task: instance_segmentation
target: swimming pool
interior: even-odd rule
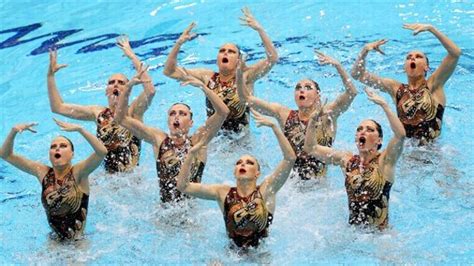
[[[202,124],[205,118],[204,95],[193,87],[182,87],[162,74],[163,64],[174,41],[191,21],[196,21],[199,38],[185,44],[179,57],[181,63],[189,67],[201,66],[215,69],[216,49],[225,42],[237,42],[248,55],[250,61],[263,57],[264,51],[258,36],[253,30],[239,25],[240,8],[247,4],[277,46],[281,60],[267,76],[256,83],[256,96],[293,107],[293,87],[297,80],[308,76],[318,81],[324,95],[332,100],[343,88],[334,68],[316,64],[313,54],[315,48],[339,59],[348,70],[364,43],[382,38],[391,40],[385,47],[386,56],[370,54],[368,68],[381,74],[404,81],[403,58],[407,51],[419,48],[427,53],[433,67],[438,66],[446,51],[431,34],[413,35],[400,27],[405,22],[430,22],[455,41],[463,52],[456,71],[446,85],[447,103],[441,137],[433,147],[417,148],[408,143],[397,166],[397,173],[390,200],[390,229],[381,234],[369,234],[356,231],[347,225],[348,210],[343,177],[338,167],[330,167],[326,181],[319,184],[306,183],[303,187],[290,180],[278,194],[276,211],[269,237],[261,247],[242,257],[229,249],[224,225],[217,203],[199,200],[192,203],[193,207],[169,208],[160,207],[155,165],[150,145],[144,144],[140,167],[133,174],[109,176],[99,169],[91,177],[91,194],[85,240],[72,244],[59,244],[48,239],[49,228],[40,201],[40,186],[34,178],[0,161],[0,258],[3,263],[190,263],[267,263],[276,264],[343,263],[474,263],[474,237],[473,126],[473,76],[474,68],[473,31],[474,4],[467,2],[420,2],[360,3],[262,2],[175,1],[137,4],[114,2],[89,3],[25,2],[3,2],[0,11],[0,71],[0,134],[2,142],[13,124],[29,121],[40,121],[37,134],[24,133],[17,137],[16,152],[48,164],[47,149],[51,139],[60,132],[51,119],[45,80],[48,63],[47,46],[59,40],[59,62],[70,66],[56,74],[58,86],[65,101],[83,104],[106,104],[104,93],[106,79],[111,73],[124,72],[130,76],[134,73],[131,65],[114,46],[114,38],[121,33],[128,33],[137,53],[151,68],[151,73],[158,90],[153,105],[145,115],[145,123],[166,129],[166,111],[170,104],[179,100],[190,104],[194,112],[196,126]],[[254,153],[262,164],[263,173],[268,173],[281,158],[275,139],[269,129],[258,129],[252,124],[252,147],[228,147],[224,139],[216,139],[210,148],[208,162],[203,178],[204,183],[233,183],[232,166],[242,153]],[[354,151],[353,136],[356,126],[364,118],[371,117],[381,122],[386,133],[385,142],[390,138],[387,121],[381,110],[367,101],[365,95],[359,94],[347,112],[339,118],[335,147]],[[76,145],[76,161],[91,152],[79,135],[67,134]],[[89,131],[95,131],[93,123],[83,122]],[[12,42],[21,34],[21,42]],[[356,82],[359,92],[364,87]]]

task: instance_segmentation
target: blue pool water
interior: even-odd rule
[[[268,263],[272,264],[347,263],[445,263],[474,264],[474,224],[473,140],[474,4],[469,1],[434,2],[389,2],[375,1],[326,3],[269,1],[260,3],[236,1],[174,1],[122,3],[118,1],[89,2],[3,1],[0,5],[0,134],[2,142],[14,123],[39,121],[38,134],[23,133],[17,137],[16,152],[48,164],[47,151],[52,138],[61,133],[51,119],[45,81],[48,62],[47,48],[54,43],[59,47],[59,62],[70,65],[55,76],[64,101],[72,103],[106,105],[105,82],[110,74],[121,71],[132,77],[134,72],[130,63],[114,45],[114,37],[128,33],[137,53],[149,66],[158,91],[152,106],[145,115],[146,124],[166,129],[166,111],[171,103],[178,101],[189,103],[193,109],[196,127],[205,121],[204,95],[197,88],[183,87],[162,75],[163,64],[174,41],[190,22],[196,21],[199,37],[183,46],[179,61],[188,68],[201,67],[216,69],[215,62],[218,47],[225,42],[237,42],[249,56],[250,63],[265,56],[257,32],[239,25],[240,8],[247,5],[276,44],[281,59],[269,74],[256,83],[256,96],[293,107],[293,86],[302,77],[311,77],[319,82],[324,96],[332,101],[343,88],[335,69],[316,64],[312,50],[316,48],[340,60],[349,70],[365,42],[386,38],[390,40],[385,46],[386,56],[370,54],[368,68],[381,75],[404,81],[403,61],[406,51],[419,48],[428,54],[433,69],[437,67],[446,52],[430,33],[415,36],[401,27],[403,23],[421,22],[433,24],[452,39],[463,51],[458,67],[445,87],[447,102],[441,137],[434,146],[419,148],[408,143],[398,164],[390,201],[390,229],[383,233],[371,234],[356,231],[347,225],[347,201],[342,173],[338,168],[330,166],[327,179],[319,184],[309,182],[302,186],[290,180],[279,193],[270,236],[260,248],[242,256],[230,250],[221,213],[215,202],[197,200],[194,207],[165,208],[160,205],[155,165],[150,145],[144,144],[140,167],[132,174],[109,176],[101,168],[90,176],[91,192],[85,240],[70,244],[60,244],[48,239],[49,228],[40,200],[40,186],[35,179],[0,160],[0,263],[83,263],[92,264],[115,263]],[[275,138],[268,129],[258,129],[252,124],[251,146],[228,146],[227,140],[217,139],[211,143],[203,183],[233,183],[232,168],[237,158],[245,152],[255,154],[262,164],[264,173],[269,173],[281,158]],[[382,110],[367,101],[365,95],[359,94],[347,112],[340,117],[335,148],[355,151],[353,137],[357,123],[366,118],[373,118],[381,122],[386,133],[385,142],[392,136]],[[75,161],[80,160],[92,151],[78,134],[67,134],[76,145]],[[95,125],[90,122],[81,122],[88,130],[95,131]],[[364,87],[356,82],[359,92]]]

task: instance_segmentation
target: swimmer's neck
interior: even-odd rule
[[[245,197],[246,197],[252,194],[251,193],[256,190],[256,179],[254,179],[248,180],[250,179],[241,180],[237,179],[237,192],[240,196]]]
[[[309,120],[310,117],[313,112],[317,110],[319,111],[321,107],[320,104],[315,104],[314,106],[310,107],[307,108],[303,107],[298,108],[298,116],[300,120],[305,121]]]
[[[175,134],[171,135],[170,133],[170,138],[175,145],[180,146],[184,144],[185,143],[187,134]]]
[[[227,82],[235,77],[235,71],[219,71],[219,77],[220,81],[225,82]]]
[[[371,150],[369,151],[363,151],[359,153],[359,154],[361,165],[366,166],[378,155],[378,152],[376,151]]]
[[[54,166],[53,169],[56,179],[62,180],[67,173],[69,172],[72,167],[72,165],[71,163],[67,163],[67,164],[59,166]]]
[[[415,77],[408,77],[408,81],[409,89],[411,90],[415,90],[419,88],[425,83],[426,83],[426,80],[424,76],[417,76]]]

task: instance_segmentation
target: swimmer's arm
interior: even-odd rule
[[[37,177],[40,182],[49,169],[46,165],[28,159],[19,155],[13,153],[14,142],[16,135],[24,130],[28,130],[34,132],[31,128],[35,124],[26,124],[24,125],[18,125],[12,128],[5,141],[0,149],[0,157],[14,166],[19,169],[27,173]]]
[[[148,82],[143,82],[143,86],[144,90],[132,103],[129,109],[129,115],[139,120],[143,120],[143,115],[151,104],[156,91],[151,77],[146,70],[142,75],[142,79]],[[132,62],[136,71],[139,72],[143,69],[143,64],[136,55],[131,47],[127,36],[122,36],[117,39],[117,46],[123,51],[125,56],[129,58]]]
[[[395,113],[390,110],[390,109],[387,103],[381,105],[389,121],[391,128],[394,133],[394,135],[388,144],[387,148],[384,152],[385,154],[383,158],[384,162],[384,175],[389,182],[393,183],[394,173],[394,169],[397,161],[402,154],[404,141],[406,136],[406,132],[403,125],[398,117]]]
[[[431,26],[429,30],[433,35],[435,35],[444,47],[448,52],[448,54],[443,60],[441,64],[432,75],[430,78],[433,79],[433,84],[432,88],[434,89],[444,85],[445,83],[453,73],[456,66],[459,58],[461,54],[461,49],[451,40],[445,35],[436,29],[435,27]]]
[[[216,112],[211,116],[207,119],[204,126],[200,127],[194,135],[199,137],[199,139],[204,141],[204,145],[205,144],[209,143],[211,139],[215,136],[221,127],[230,112],[230,110],[219,96],[202,83],[200,87],[206,95],[213,107]]]
[[[57,56],[56,51],[50,51],[50,65],[48,70],[47,77],[48,96],[49,98],[51,111],[54,113],[63,115],[70,118],[81,120],[85,120],[94,121],[96,118],[96,116],[103,108],[99,106],[83,106],[72,104],[64,103],[62,98],[57,88],[55,78],[55,72],[67,65],[58,65],[56,61]]]
[[[311,117],[308,124],[304,142],[303,151],[310,155],[314,156],[325,163],[330,163],[330,164],[343,166],[345,163],[345,159],[349,156],[347,152],[336,150],[332,148],[324,146],[318,144],[315,137],[317,124],[318,122],[316,118]]]
[[[367,71],[365,65],[366,60],[365,59],[367,55],[370,50],[375,49],[374,45],[378,47],[386,42],[384,39],[375,43],[370,43],[365,46],[360,53],[352,68],[351,73],[352,77],[357,80],[369,86],[378,88],[385,92],[390,94],[394,100],[396,96],[396,90],[401,84],[395,80],[387,78],[383,78],[376,75]]]
[[[193,161],[198,154],[201,148],[205,147],[204,141],[200,141],[190,149],[180,169],[180,171],[176,178],[177,182],[177,189],[182,192],[192,196],[204,199],[210,200],[214,200],[218,201],[220,197],[219,196],[226,187],[228,191],[228,185],[202,185],[204,184],[190,182],[191,173],[191,169]]]
[[[135,136],[140,139],[142,139],[151,144],[155,144],[158,140],[166,138],[166,133],[158,129],[146,126],[143,122],[128,115],[128,106],[127,106],[132,87],[133,85],[129,82],[125,87],[124,91],[120,94],[116,113],[114,117],[115,121],[127,129]]]
[[[343,93],[338,96],[335,101],[328,105],[327,109],[332,111],[332,115],[336,119],[339,115],[347,110],[357,94],[357,90],[351,79],[347,73],[339,62],[336,63],[335,66],[341,78],[346,89]]]
[[[272,123],[268,125],[272,128],[275,135],[276,136],[284,158],[270,176],[265,179],[261,185],[263,194],[266,195],[266,199],[275,194],[283,186],[287,179],[291,171],[296,160],[296,155],[291,145],[288,140],[276,124]],[[256,118],[257,123],[261,123],[261,120]]]
[[[182,34],[178,39],[169,54],[164,66],[163,74],[168,77],[181,81],[186,81],[186,77],[185,72],[200,80],[203,82],[207,82],[207,77],[210,77],[213,73],[213,71],[206,69],[186,69],[186,70],[182,67],[177,65],[177,57],[181,47],[186,41],[190,40],[196,36],[196,34],[191,32],[196,23],[192,22],[188,27]]]
[[[246,70],[247,82],[252,83],[256,80],[267,74],[271,69],[278,61],[278,55],[277,51],[270,38],[267,34],[264,29],[254,17],[248,8],[242,8],[243,15],[240,19],[242,24],[248,26],[257,31],[263,43],[265,50],[267,58],[256,63],[257,64],[252,65]]]
[[[289,109],[279,104],[275,103],[270,103],[262,100],[254,96],[248,91],[242,69],[243,69],[244,63],[245,62],[241,61],[237,68],[236,76],[236,80],[237,90],[240,101],[246,103],[249,107],[258,111],[266,115],[274,117],[278,119],[281,124],[285,117],[284,115],[285,113],[289,113]]]
[[[92,154],[86,159],[80,162],[74,166],[75,175],[78,179],[77,181],[79,184],[82,178],[87,178],[89,174],[93,172],[101,163],[103,159],[107,153],[107,148],[93,135],[83,128],[81,126],[77,131],[83,136],[92,147],[94,149],[94,153]]]

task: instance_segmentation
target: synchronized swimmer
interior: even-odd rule
[[[131,80],[121,73],[110,75],[105,92],[108,102],[107,106],[85,106],[63,102],[55,81],[55,73],[67,65],[57,64],[57,52],[53,47],[49,54],[50,63],[47,75],[48,95],[52,112],[78,120],[96,121],[97,138],[80,126],[55,120],[62,130],[80,133],[94,149],[94,154],[73,166],[74,146],[68,138],[59,135],[52,141],[49,152],[51,167],[28,159],[14,153],[14,140],[17,134],[26,130],[34,132],[34,123],[16,125],[11,130],[0,149],[1,158],[23,171],[37,177],[42,187],[41,198],[50,227],[59,239],[81,239],[88,213],[89,186],[88,177],[103,161],[106,173],[129,172],[138,166],[142,140],[152,145],[156,165],[161,201],[166,204],[188,200],[194,197],[216,201],[222,212],[228,236],[238,248],[256,247],[268,233],[276,208],[276,194],[290,176],[305,180],[325,178],[328,163],[340,166],[345,176],[345,185],[348,198],[349,224],[363,228],[382,230],[388,227],[390,189],[395,179],[396,164],[402,153],[405,138],[414,138],[422,145],[435,141],[440,135],[446,98],[443,87],[456,67],[461,51],[454,43],[432,25],[424,24],[405,24],[404,28],[411,30],[416,34],[427,31],[433,34],[447,50],[448,54],[433,74],[426,79],[430,61],[422,51],[408,52],[404,66],[407,77],[407,84],[392,79],[379,77],[365,69],[366,56],[373,50],[383,54],[381,47],[386,39],[366,44],[360,53],[351,71],[352,77],[367,85],[381,90],[391,96],[396,106],[397,115],[391,111],[387,102],[370,88],[365,88],[368,99],[382,108],[388,119],[393,135],[386,149],[382,150],[383,132],[381,125],[373,119],[363,120],[356,130],[354,141],[358,150],[356,154],[334,148],[338,117],[348,109],[357,94],[357,89],[339,61],[317,51],[320,65],[334,65],[346,90],[329,103],[321,101],[322,90],[317,82],[309,78],[300,80],[293,89],[297,111],[277,103],[269,103],[255,96],[254,86],[256,81],[267,74],[278,61],[278,52],[266,32],[248,9],[244,7],[241,22],[259,33],[267,57],[248,67],[237,44],[227,43],[221,46],[217,55],[218,72],[208,69],[185,69],[176,62],[182,45],[197,36],[192,31],[196,24],[192,22],[176,41],[167,58],[163,73],[169,77],[202,90],[206,97],[207,121],[191,135],[189,131],[193,125],[193,113],[188,104],[180,102],[172,103],[167,113],[168,133],[160,127],[153,127],[144,123],[143,118],[155,95],[155,89],[148,70],[134,53],[127,37],[120,37],[116,44],[135,66],[136,74]],[[257,158],[251,155],[242,155],[236,163],[233,172],[237,185],[207,184],[202,177],[207,159],[207,146],[216,135],[250,134],[249,121],[251,110],[258,126],[270,126],[277,139],[284,157],[272,173],[257,184],[261,169]],[[141,93],[129,106],[129,99],[133,87],[139,84],[144,87]],[[277,119],[275,124],[257,111]]]

